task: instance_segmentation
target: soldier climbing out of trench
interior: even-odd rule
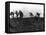
[[[21,10],[19,10],[19,16],[20,14],[19,21],[19,27],[20,31],[23,31],[23,14]]]
[[[40,13],[37,12],[35,17],[38,22],[40,16]]]

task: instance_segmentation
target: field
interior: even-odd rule
[[[31,17],[27,18],[16,18],[10,19],[10,32],[33,32],[40,31],[44,31],[44,26],[45,22],[44,24],[44,18],[36,17]]]

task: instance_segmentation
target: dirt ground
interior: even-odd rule
[[[29,17],[31,18],[17,18],[19,19],[16,18],[10,19],[10,32],[23,32],[26,31],[24,32],[28,31],[26,32],[30,31],[34,31],[32,32],[39,31],[44,31],[44,26],[45,22],[44,24],[44,18],[36,17],[31,17],[33,18]]]

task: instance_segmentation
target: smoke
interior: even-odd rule
[[[25,18],[26,17],[30,17],[30,13],[29,15],[30,12],[33,13],[34,17],[38,11],[39,14],[40,12],[40,17],[43,17],[43,5],[39,5],[31,4],[24,4],[14,3],[10,3],[10,13],[11,11],[15,12],[17,9],[18,13],[20,9],[23,13]]]

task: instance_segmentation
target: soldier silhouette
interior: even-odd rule
[[[23,14],[21,10],[19,10],[19,14],[20,16],[19,21],[20,25],[19,23],[20,26],[19,27],[20,31],[23,31]]]
[[[35,18],[38,22],[38,20],[39,16],[40,18],[40,13],[37,12]]]
[[[18,20],[18,16],[19,14],[16,10],[16,16]]]
[[[31,14],[30,12],[30,16],[33,16],[32,12]]]
[[[40,17],[40,13],[37,13],[37,16]]]
[[[23,14],[21,10],[19,10],[20,18],[23,18]]]
[[[11,14],[14,19],[14,13],[12,12],[11,11],[10,16]]]

